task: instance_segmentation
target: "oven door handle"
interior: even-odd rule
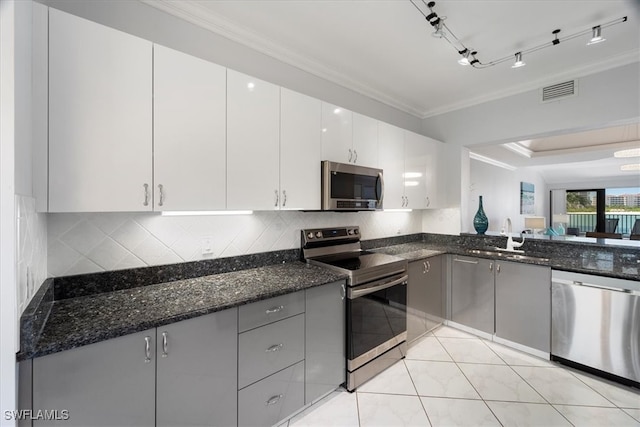
[[[358,287],[357,289],[349,288],[348,293],[348,299],[353,299],[372,293],[388,288],[401,284],[406,285],[408,279],[408,275],[405,274],[400,278],[385,282],[381,283],[376,283],[363,287]]]

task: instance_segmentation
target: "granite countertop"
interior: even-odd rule
[[[552,254],[532,251],[525,251],[525,255],[532,257],[527,259],[511,259],[505,256],[504,251],[501,256],[496,253],[494,248],[487,249],[495,254],[483,253],[473,253],[474,248],[467,247],[463,245],[451,245],[416,242],[402,244],[370,249],[373,251],[406,258],[409,262],[443,254],[450,254],[530,264],[551,267],[552,269],[631,280],[640,281],[640,253],[616,255],[612,253],[602,251],[593,246],[587,247],[576,247],[572,250],[565,249],[564,251]]]
[[[345,279],[344,275],[298,261],[175,281],[53,301],[47,318],[39,335],[29,348],[22,348],[17,360],[24,360],[78,347],[97,342],[257,301]]]

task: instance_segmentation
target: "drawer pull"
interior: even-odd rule
[[[266,402],[266,406],[269,406],[277,404],[279,401],[283,396],[284,395],[280,394],[278,395],[273,396]]]
[[[283,348],[284,345],[281,342],[280,344],[274,345],[266,349],[265,352],[269,353],[279,351]]]
[[[277,313],[283,310],[285,306],[281,305],[280,306],[271,308],[266,310],[266,314],[272,314]]]

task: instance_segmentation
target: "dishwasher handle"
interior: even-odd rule
[[[639,293],[635,291],[628,289],[618,288],[595,284],[582,282],[583,281],[575,281],[559,279],[553,279],[553,282],[556,283],[567,285],[580,286],[610,291],[629,294],[634,294],[638,295]]]

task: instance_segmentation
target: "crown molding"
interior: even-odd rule
[[[176,1],[168,0],[140,0],[141,2],[199,26],[228,39],[238,43],[316,76],[354,91],[380,102],[417,117],[423,115],[421,110],[397,98],[354,79],[309,57],[299,54],[276,43],[244,26],[238,24],[212,12],[201,5],[199,1],[187,0]]]
[[[488,102],[534,90],[566,80],[578,79],[583,77],[634,63],[640,62],[640,51],[636,50],[632,50],[600,62],[581,67],[574,68],[536,80],[500,91],[496,91],[486,95],[468,99],[462,102],[450,104],[441,108],[424,111],[421,117],[423,119],[471,107]]]
[[[395,96],[365,84],[321,63],[321,62],[295,52],[280,45],[248,28],[214,13],[203,6],[201,1],[193,0],[139,0],[143,3],[213,32],[219,35],[323,79],[419,118],[424,119],[530,91],[568,79],[575,79],[640,61],[640,51],[634,50],[585,67],[578,67],[539,79],[488,94],[445,105],[435,109],[423,110]]]

